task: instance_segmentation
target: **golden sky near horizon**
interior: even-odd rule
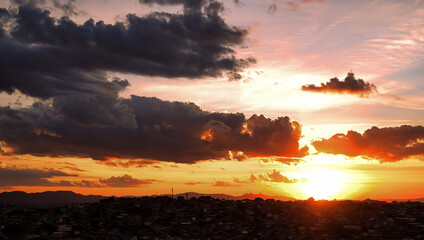
[[[0,54],[6,60],[0,60],[0,191],[20,190],[30,192],[53,190],[69,190],[85,194],[114,195],[118,196],[163,194],[189,192],[237,194],[254,193],[303,199],[311,197],[318,199],[411,199],[424,197],[424,27],[424,1],[332,1],[296,0],[286,1],[264,0],[217,1],[163,0],[21,1],[0,0]]]

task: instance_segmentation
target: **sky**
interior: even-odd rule
[[[190,192],[231,194],[260,193],[271,196],[284,196],[300,199],[412,199],[424,197],[424,1],[414,0],[399,1],[265,0],[90,0],[0,0],[0,191],[20,191],[33,192],[67,190],[85,194],[137,196]]]

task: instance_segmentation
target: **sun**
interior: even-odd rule
[[[306,196],[307,198],[312,197],[317,200],[320,199],[334,199],[338,197],[338,195],[343,189],[347,179],[347,175],[339,171],[326,169],[313,169],[303,174],[307,181],[300,183],[300,188]]]

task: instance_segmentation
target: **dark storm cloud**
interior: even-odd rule
[[[106,72],[119,72],[155,76],[199,78],[209,76],[217,77],[225,74],[231,79],[241,79],[240,71],[252,63],[254,59],[238,59],[233,56],[232,46],[242,44],[247,33],[244,29],[228,26],[219,15],[222,5],[215,2],[202,3],[203,9],[179,14],[155,13],[142,17],[129,14],[126,22],[118,22],[114,24],[106,24],[102,21],[96,22],[91,19],[80,25],[65,17],[58,19],[50,16],[50,12],[37,7],[41,1],[31,1],[16,0],[17,9],[0,9],[0,84],[0,90],[10,94],[18,90],[26,95],[43,99],[50,99],[51,107],[35,106],[31,109],[24,110],[28,114],[38,108],[37,112],[42,115],[41,108],[47,111],[46,115],[59,115],[63,118],[87,125],[106,126],[121,126],[131,128],[137,127],[132,110],[117,95],[130,84],[125,80],[115,79],[111,81],[106,77]],[[4,24],[13,26],[9,32],[5,32]],[[8,114],[7,110],[2,110],[2,114]]]
[[[156,76],[198,78],[210,76],[214,77],[226,75],[233,79],[241,78],[240,71],[252,63],[254,59],[236,59],[232,46],[243,44],[247,30],[227,25],[220,15],[223,10],[223,4],[213,1],[143,1],[147,3],[170,4],[184,4],[185,10],[181,14],[154,13],[141,17],[129,14],[126,21],[109,24],[91,19],[82,24],[77,24],[66,17],[54,18],[49,12],[37,7],[38,1],[16,1],[19,5],[16,9],[4,10],[6,24],[13,26],[0,40],[0,91],[12,93],[18,90],[24,94],[40,99],[31,106],[22,108],[0,107],[0,138],[9,148],[2,148],[2,154],[30,154],[36,156],[61,156],[88,157],[110,163],[115,159],[128,161],[128,165],[147,165],[153,160],[187,163],[211,159],[233,159],[242,160],[248,157],[265,157],[272,156],[301,157],[308,153],[307,147],[300,148],[301,127],[286,116],[273,120],[255,114],[247,120],[243,114],[215,113],[204,111],[193,103],[168,102],[157,99],[133,96],[126,100],[118,96],[130,83],[126,80],[107,78],[107,72],[117,72]]]
[[[223,6],[213,2],[208,3],[202,10],[181,14],[154,13],[141,17],[131,14],[127,15],[126,22],[117,22],[113,24],[106,24],[102,21],[95,22],[92,18],[80,25],[65,17],[58,19],[50,16],[50,12],[36,7],[34,1],[24,2],[16,9],[8,10],[0,9],[0,26],[9,23],[14,26],[7,35],[1,27],[0,52],[2,57],[0,61],[0,91],[11,93],[18,90],[27,95],[42,98],[48,98],[67,94],[100,92],[108,95],[108,89],[116,87],[105,79],[105,71],[131,73],[154,76],[200,78],[210,76],[215,77],[225,75],[232,79],[241,79],[240,72],[255,60],[234,58],[232,46],[242,44],[247,34],[247,30],[227,25],[219,15],[218,9]]]
[[[1,8],[0,9],[0,40],[5,36],[6,32],[4,28],[5,28],[5,25],[8,21],[9,13],[7,9]]]
[[[104,74],[97,72],[92,72],[86,73],[73,70],[72,65],[78,64],[77,57],[73,63],[67,61],[67,54],[74,54],[69,51],[62,52],[65,49],[37,47],[32,47],[14,43],[8,40],[0,41],[0,53],[5,58],[0,58],[0,89],[9,93],[13,93],[17,89],[27,95],[44,99],[50,99],[53,107],[45,110],[57,112],[67,118],[78,121],[85,124],[108,125],[118,125],[130,127],[135,127],[135,121],[130,109],[126,106],[122,104],[118,96],[119,92],[129,85],[128,81],[116,79],[109,82]]]
[[[39,169],[21,168],[4,166],[0,164],[0,187],[23,186],[57,186],[70,185],[63,182],[52,182],[48,179],[59,176],[59,177],[68,176],[76,176],[78,175],[69,174],[62,171],[51,169]]]
[[[285,156],[300,157],[306,155],[308,151],[307,147],[300,148],[299,141],[301,134],[300,125],[286,117],[272,120],[263,116],[254,115],[247,120],[242,113],[217,113],[204,111],[192,103],[170,102],[152,98],[133,96],[121,102],[133,112],[137,127],[133,128],[118,126],[108,126],[88,125],[64,116],[51,105],[39,103],[35,103],[32,107],[23,109],[13,109],[9,107],[0,107],[0,140],[5,142],[10,149],[3,154],[29,154],[37,156],[62,156],[89,157],[100,160],[105,160],[109,158],[130,159],[147,159],[186,163],[191,163],[201,160],[229,158],[229,150],[235,158],[244,159],[244,154],[250,157],[271,156]]]
[[[336,93],[341,93],[358,94],[362,97],[369,96],[369,95],[378,93],[376,86],[372,83],[366,82],[363,79],[355,78],[354,73],[349,72],[347,76],[344,81],[340,81],[337,77],[331,78],[329,82],[323,83],[319,86],[312,84],[301,86],[303,91],[323,92]]]
[[[274,120],[269,119],[262,115],[257,115],[255,114],[245,121],[242,132],[245,132],[242,139],[237,139],[233,141],[240,144],[239,150],[251,156],[259,157],[264,156],[275,156],[298,157],[304,157],[308,152],[308,148],[305,146],[300,149],[299,140],[301,136],[301,127],[299,123],[295,121],[290,121],[289,117],[280,117]],[[222,141],[219,142],[225,142],[225,135],[222,139],[216,138]],[[228,137],[226,141],[232,141]]]
[[[75,15],[75,16],[85,12],[78,9],[75,4],[77,0],[23,0],[10,0],[11,4],[13,5],[24,6],[22,5],[33,7],[33,8],[38,7],[44,7],[47,5],[49,8],[56,9],[60,10],[65,16],[71,16]]]
[[[376,159],[382,162],[394,162],[414,156],[420,159],[423,159],[424,153],[424,126],[417,126],[403,125],[399,127],[389,127],[383,128],[373,127],[367,130],[362,134],[355,131],[350,131],[346,134],[337,134],[328,139],[324,139],[312,142],[312,144],[318,152],[323,152],[333,154],[343,154],[350,157],[363,156],[372,159]]]
[[[52,101],[54,111],[58,111],[65,117],[90,125],[126,126],[132,128],[136,127],[135,121],[130,109],[122,103],[118,96],[119,92],[129,85],[128,81],[116,79],[110,82],[105,72],[119,72],[155,76],[199,78],[210,76],[215,77],[225,75],[232,79],[241,79],[240,72],[255,60],[251,59],[238,59],[234,57],[232,46],[242,44],[247,33],[245,29],[228,26],[219,15],[222,4],[212,1],[202,3],[202,9],[181,14],[153,13],[143,17],[129,14],[126,21],[113,24],[106,24],[102,21],[96,22],[91,19],[82,24],[77,24],[66,17],[56,18],[50,16],[50,12],[37,7],[41,1],[15,1],[19,8],[0,9],[0,26],[7,24],[13,26],[7,33],[1,26],[0,53],[0,90],[10,94],[18,90],[26,95]]]
[[[42,44],[46,47],[57,47],[59,51],[72,51],[64,56],[64,67],[81,69],[85,71],[104,70],[135,73],[144,75],[174,77],[188,77],[193,78],[209,76],[215,77],[227,73],[234,77],[245,67],[255,61],[251,59],[237,59],[231,55],[234,51],[230,46],[242,44],[247,34],[247,30],[229,26],[224,21],[219,15],[219,6],[215,6],[213,1],[204,7],[204,11],[198,11],[182,14],[154,13],[141,17],[131,14],[127,15],[127,22],[118,22],[114,24],[106,24],[102,21],[96,22],[91,19],[80,26],[66,17],[58,19],[51,17],[49,12],[41,9],[25,6],[20,6],[16,17],[17,26],[10,32],[15,39],[28,44],[35,43]]]

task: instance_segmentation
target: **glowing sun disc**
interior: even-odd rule
[[[321,169],[316,169],[306,172],[304,176],[308,181],[300,184],[301,189],[307,197],[312,197],[317,200],[318,199],[332,199],[337,198],[337,194],[342,190],[347,177],[344,173],[333,170]]]

